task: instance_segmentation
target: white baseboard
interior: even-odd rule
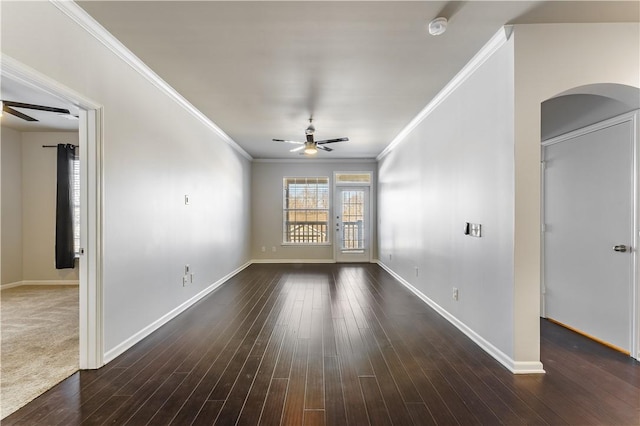
[[[24,280],[11,283],[3,284],[0,287],[1,290],[22,286],[30,286],[34,285],[45,286],[68,285],[79,285],[79,280]]]
[[[514,374],[541,374],[545,373],[542,363],[538,361],[524,362],[520,362],[514,360],[477,333],[461,321],[432,300],[417,289],[381,261],[377,261],[378,265],[384,269],[398,281],[423,301],[467,336],[475,343]]]
[[[292,263],[299,264],[303,263],[326,264],[336,263],[335,259],[253,259],[250,263],[261,264],[275,264]]]
[[[108,363],[126,351],[159,328],[173,319],[204,297],[219,287],[231,278],[252,264],[251,260],[218,280],[200,292],[144,328],[104,354],[104,364]]]

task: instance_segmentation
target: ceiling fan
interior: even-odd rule
[[[33,122],[40,121],[32,117],[14,109],[15,108],[27,109],[34,110],[57,113],[70,116],[70,111],[66,109],[44,106],[10,101],[0,100],[0,104],[2,108],[2,111],[27,121]]]
[[[315,141],[314,138],[315,128],[312,122],[314,118],[309,118],[309,126],[305,129],[306,140],[305,142],[277,139],[272,139],[273,141],[301,145],[290,150],[290,152],[295,152],[305,150],[300,155],[312,155],[316,154],[318,150],[321,150],[329,152],[334,149],[324,146],[324,145],[332,143],[348,141],[347,137]]]

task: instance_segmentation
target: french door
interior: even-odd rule
[[[335,238],[334,242],[335,256],[337,262],[370,262],[370,236],[369,187],[346,187],[338,186],[335,191]]]

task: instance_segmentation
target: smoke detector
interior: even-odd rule
[[[442,34],[446,31],[448,22],[447,18],[443,17],[439,17],[434,19],[429,23],[428,28],[430,35],[437,36]]]

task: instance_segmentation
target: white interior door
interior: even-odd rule
[[[335,194],[335,234],[336,236],[334,245],[335,249],[336,262],[370,262],[370,254],[369,187],[336,187]]]
[[[544,287],[546,316],[631,353],[632,337],[634,238],[634,151],[633,122],[629,120],[604,127],[598,126],[576,132],[544,148]]]

